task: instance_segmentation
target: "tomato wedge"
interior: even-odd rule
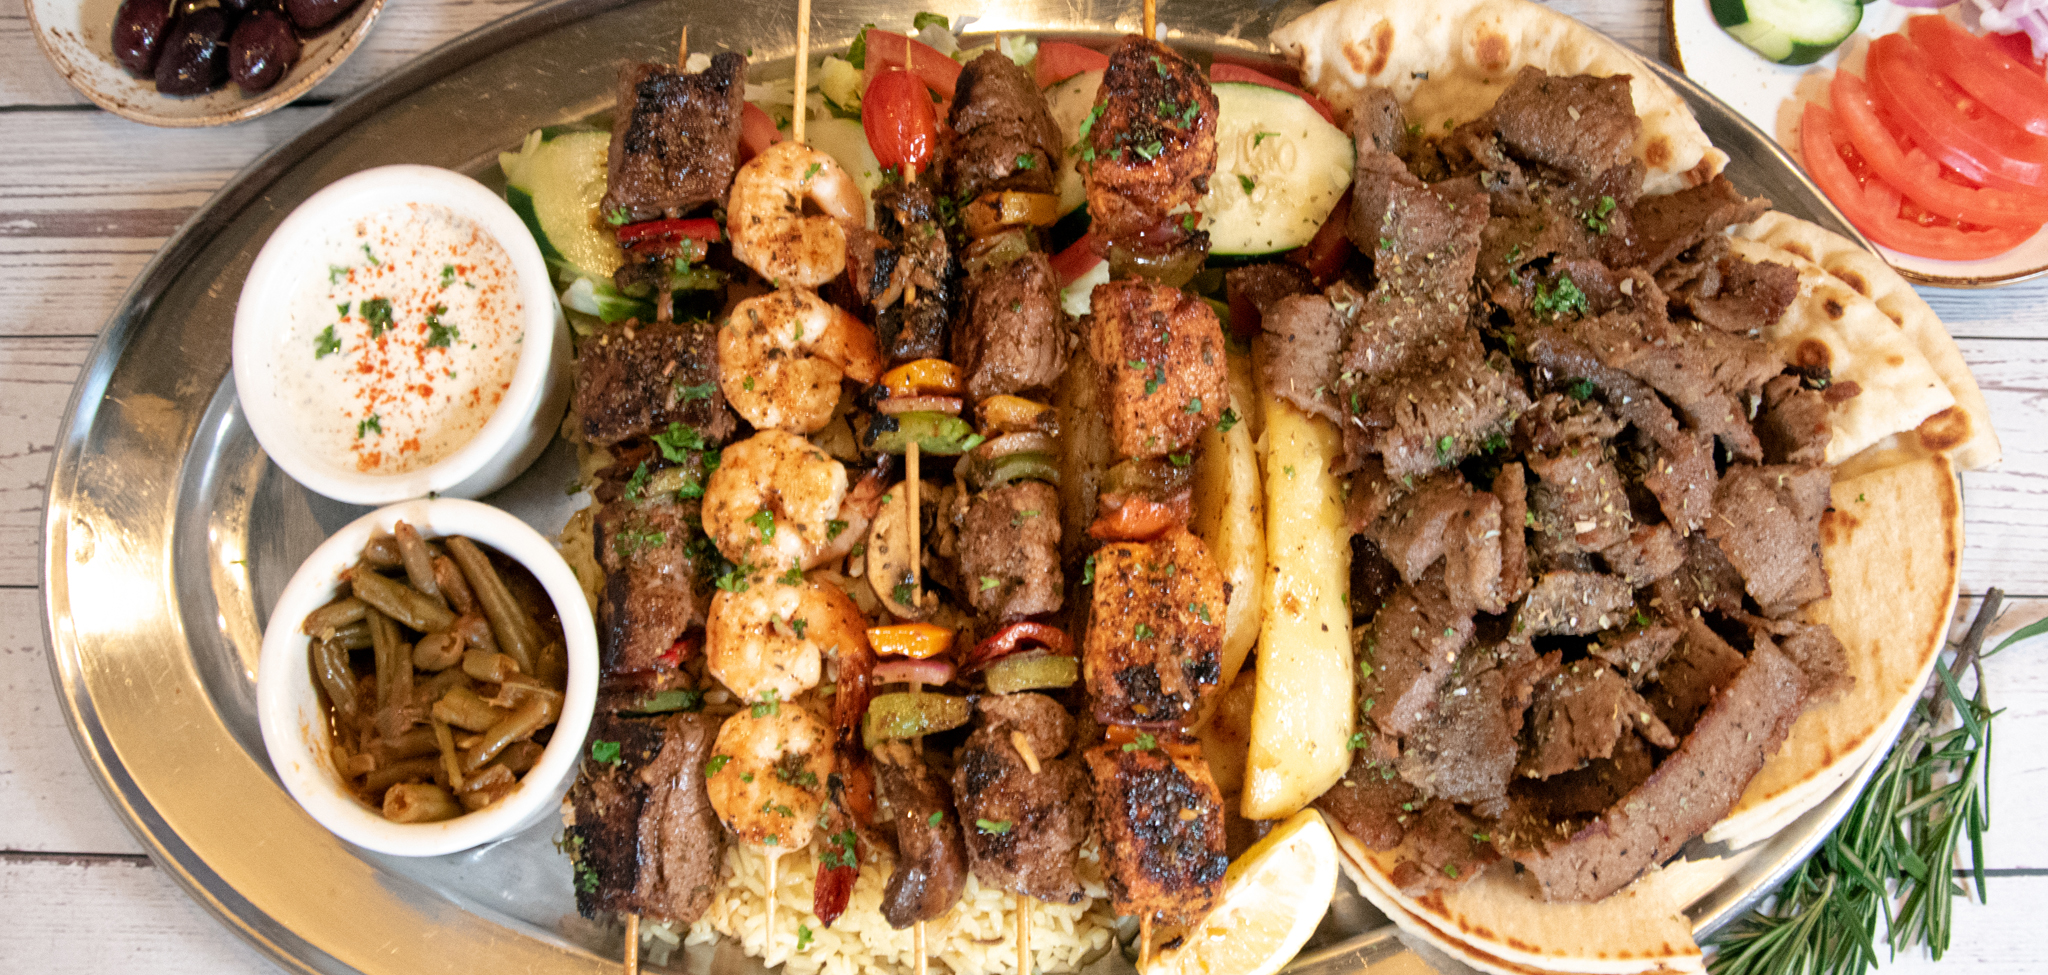
[[[694,260],[701,259],[707,246],[722,239],[722,229],[713,218],[694,218],[689,219],[663,219],[625,225],[618,228],[616,236],[620,244],[636,254],[646,255],[678,252],[689,241]]]
[[[774,143],[781,141],[781,135],[774,121],[761,109],[751,102],[744,102],[743,106],[740,145],[741,163],[746,162]]]
[[[1323,225],[1309,243],[1287,254],[1285,260],[1304,267],[1318,286],[1325,286],[1334,281],[1353,252],[1353,248],[1345,234],[1345,228],[1352,206],[1351,190],[1346,190]]]
[[[2032,39],[2022,31],[2018,33],[1996,33],[1985,35],[1985,40],[1993,45],[2013,60],[2037,73],[2048,75],[2048,62],[2034,55]]]
[[[936,116],[929,92],[917,74],[893,67],[884,69],[875,75],[862,100],[862,124],[870,147],[881,166],[904,172],[922,172],[929,168],[938,138]]]
[[[1837,70],[1830,89],[1837,135],[1846,137],[1875,175],[1933,214],[1950,219],[1993,226],[2036,227],[2048,222],[2048,196],[1963,186],[1940,178],[1931,158],[1926,169],[1907,165],[1907,157],[1880,119],[1874,99],[1865,81],[1849,71]]]
[[[1059,253],[1050,258],[1050,264],[1055,273],[1062,288],[1069,286],[1105,259],[1096,249],[1096,241],[1091,232],[1085,234]]]
[[[1214,63],[1211,69],[1211,80],[1215,83],[1249,83],[1291,93],[1300,97],[1329,123],[1336,125],[1336,118],[1330,107],[1319,98],[1300,88],[1248,67],[1225,63]]]
[[[2048,78],[2007,56],[1999,46],[1960,27],[1941,15],[1917,16],[1907,21],[1907,31],[1913,42],[1926,52],[1948,77],[1987,108],[2034,135],[2048,137]]]
[[[1960,261],[1983,259],[2009,251],[2035,234],[2038,228],[1997,227],[1974,230],[1952,224],[1932,224],[1901,215],[1899,192],[1880,181],[1860,179],[1844,156],[1844,148],[1853,155],[1856,150],[1838,135],[1832,113],[1822,105],[1808,104],[1802,122],[1802,149],[1808,171],[1826,194],[1859,229],[1874,242],[1915,256]]]
[[[2031,135],[1987,109],[1944,75],[1928,56],[1903,35],[1891,34],[1879,38],[1870,46],[1867,71],[1871,89],[1889,117],[1911,141],[1942,162],[1980,184],[2006,189],[2048,189],[2048,139]]]
[[[1074,43],[1058,41],[1042,41],[1039,45],[1035,68],[1037,85],[1043,89],[1080,73],[1095,70],[1107,70],[1108,56],[1100,52]]]
[[[909,68],[924,82],[928,89],[949,102],[953,99],[962,65],[936,49],[898,33],[869,28],[865,32],[865,80],[869,85],[886,68],[905,68],[907,49],[915,52],[915,59]]]

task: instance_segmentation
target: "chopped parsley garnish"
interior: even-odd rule
[[[1142,623],[1137,623],[1134,628],[1134,638],[1140,640],[1147,639],[1153,636],[1155,632],[1149,625]]]
[[[340,350],[341,345],[334,326],[329,324],[316,336],[315,353],[316,360],[323,358]]]
[[[1264,131],[1254,133],[1254,148],[1256,149],[1266,139],[1272,137],[1277,137],[1280,133]]]
[[[599,877],[595,869],[587,863],[579,862],[576,867],[576,888],[583,893],[593,893],[599,888]]]
[[[338,265],[330,265],[329,270],[330,285],[338,284],[341,279],[349,274],[351,269],[347,267]]]
[[[1000,821],[983,818],[977,818],[975,825],[980,832],[999,835],[1007,834],[1012,829],[1012,822],[1005,820]]]
[[[1347,751],[1355,751],[1365,747],[1367,743],[1365,733],[1358,732],[1353,734],[1347,739],[1346,746]]]
[[[614,226],[620,226],[626,224],[629,219],[629,214],[625,206],[618,206],[605,213],[605,218],[608,223]]]
[[[337,305],[338,315],[343,319],[347,318],[349,313],[350,303],[346,302]]]
[[[765,542],[774,539],[776,532],[776,527],[773,515],[764,509],[756,512],[744,520],[756,528],[761,540]]]
[[[1090,585],[1094,582],[1095,576],[1095,556],[1090,554],[1084,562],[1082,581],[1082,585]]]
[[[650,475],[645,461],[641,461],[634,473],[627,481],[624,490],[624,497],[628,502],[637,504],[642,498],[644,489]]]
[[[934,827],[940,825],[943,821],[943,811],[934,811],[927,819],[928,825]]]
[[[1248,196],[1254,192],[1256,185],[1255,181],[1251,177],[1241,174],[1236,177],[1243,192]]]
[[[837,519],[830,519],[826,524],[828,541],[834,539],[849,527],[849,522]]]
[[[979,591],[985,592],[999,587],[1003,584],[1000,579],[994,577],[982,576],[979,579]]]
[[[607,764],[618,764],[621,760],[621,745],[618,741],[594,740],[590,747],[590,756],[594,761]]]
[[[375,433],[379,435],[383,434],[380,415],[373,414],[358,423],[356,434],[358,440],[363,439],[367,433]]]
[[[822,163],[814,162],[807,168],[800,181],[806,183],[819,173],[822,167]]]
[[[812,931],[804,924],[800,923],[798,929],[798,941],[796,947],[797,952],[806,950],[814,936]]]
[[[906,582],[897,584],[893,589],[892,594],[894,599],[898,604],[911,605],[916,594],[916,588],[913,584]]]
[[[453,340],[460,338],[459,328],[442,324],[438,316],[447,311],[447,306],[438,303],[428,315],[426,321],[428,329],[427,347],[447,348]]]
[[[1189,603],[1189,610],[1197,615],[1204,623],[1213,623],[1207,603]]]
[[[1587,297],[1568,276],[1560,276],[1553,287],[1539,284],[1530,308],[1539,315],[1554,318],[1566,313],[1578,315],[1584,315],[1589,309]]]
[[[1602,196],[1598,204],[1584,218],[1585,225],[1597,234],[1606,234],[1610,228],[1610,216],[1616,208],[1616,202],[1612,196]]]
[[[1133,147],[1135,153],[1148,162],[1156,159],[1163,153],[1164,147],[1162,141],[1154,140],[1145,144]]]
[[[392,327],[392,304],[387,298],[378,297],[362,301],[361,306],[361,314],[369,326],[371,339],[377,338]]]
[[[1021,153],[1016,156],[1015,163],[1016,170],[1032,170],[1035,166],[1035,157],[1029,153]]]
[[[1192,462],[1192,453],[1168,453],[1168,459],[1171,464],[1176,467],[1188,467]]]
[[[790,625],[798,638],[802,640],[805,636],[808,626],[808,622],[805,618],[795,617],[790,620]]]
[[[614,535],[614,549],[621,558],[630,558],[642,551],[659,547],[667,542],[667,533],[663,531],[654,531],[643,526],[636,528],[630,527]]]
[[[778,576],[777,581],[785,586],[797,586],[802,584],[804,580],[802,568],[800,563],[793,563],[790,569]]]
[[[1439,439],[1436,445],[1437,452],[1440,463],[1448,463],[1452,458],[1452,452],[1455,446],[1455,438],[1451,435],[1445,435]]]
[[[666,431],[652,435],[651,439],[661,451],[665,459],[675,463],[688,461],[690,451],[704,452],[710,445],[699,431],[678,422],[671,422]]]
[[[1028,509],[1012,515],[1011,523],[1013,527],[1020,526],[1027,520],[1037,517],[1042,513],[1037,509]]]
[[[780,705],[779,692],[771,688],[763,692],[761,700],[751,705],[750,710],[752,717],[757,718],[779,715]]]
[[[709,400],[717,388],[712,381],[699,384],[693,385],[685,385],[677,384],[675,387],[678,394],[683,400]]]
[[[1140,732],[1135,740],[1122,746],[1122,752],[1145,751],[1154,750],[1157,746],[1156,738],[1153,734]]]
[[[444,290],[453,283],[455,276],[455,267],[451,264],[444,264],[440,271],[439,290]]]
[[[1568,394],[1574,399],[1582,402],[1591,398],[1596,390],[1595,384],[1589,379],[1582,378],[1572,381],[1567,387]]]
[[[1193,397],[1183,406],[1183,412],[1189,414],[1199,414],[1203,408],[1203,401],[1198,397]]]
[[[707,778],[714,776],[731,761],[731,756],[725,755],[713,755],[707,761],[704,768],[704,773]]]
[[[372,266],[381,266],[382,262],[376,257],[367,243],[363,243],[360,248]]]
[[[1235,413],[1234,408],[1226,408],[1222,414],[1218,426],[1219,432],[1228,433],[1240,420],[1239,416]]]

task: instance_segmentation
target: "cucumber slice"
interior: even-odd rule
[[[1218,100],[1217,165],[1207,194],[1198,206],[1211,239],[1213,255],[1262,255],[1292,250],[1308,243],[1329,216],[1352,180],[1356,149],[1345,133],[1325,120],[1298,95],[1247,83],[1225,83],[1212,86]]]
[[[1053,120],[1060,131],[1065,145],[1070,149],[1080,141],[1079,130],[1085,119],[1091,114],[1104,72],[1098,70],[1079,73],[1046,89],[1045,94]],[[1081,208],[1085,203],[1085,184],[1077,168],[1078,153],[1068,152],[1061,161],[1059,191],[1061,199],[1059,212],[1063,216]]]
[[[531,133],[518,153],[502,153],[498,161],[507,178],[507,201],[526,222],[546,258],[569,269],[569,273],[609,282],[624,260],[613,228],[599,212],[607,181],[607,157],[611,134],[602,131],[576,130],[548,135],[544,130]]]
[[[1804,65],[1816,62],[1845,41],[1859,27],[1864,6],[1856,0],[1711,0],[1710,6],[1717,23],[1733,37],[1774,62],[1787,65]]]
[[[867,226],[874,226],[873,193],[883,182],[881,167],[867,140],[863,124],[859,121],[842,118],[812,119],[807,135],[809,143],[812,147],[829,155],[850,175],[861,193],[867,210]]]

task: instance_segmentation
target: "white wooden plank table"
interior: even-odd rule
[[[39,529],[49,458],[69,389],[96,333],[155,249],[206,198],[256,155],[318,120],[329,105],[436,45],[525,7],[529,0],[407,0],[390,4],[362,50],[302,102],[260,120],[228,128],[191,131],[149,129],[97,110],[69,89],[39,53],[20,5],[0,5],[0,268],[0,705],[0,973],[67,975],[110,970],[236,975],[277,970],[196,907],[150,863],[103,802],[58,715],[37,593]],[[2048,615],[2048,281],[1991,292],[1927,294],[1956,335],[1985,390],[2006,448],[2002,467],[1965,476],[1969,540],[1962,571],[1966,594],[1998,585],[2015,597],[2000,632]],[[2043,970],[2037,906],[2048,899],[2048,658],[2048,643],[2036,643],[1991,662],[1994,702],[2005,709],[1994,767],[1991,903],[1958,907],[1956,943],[1942,971],[2015,972]],[[1555,0],[1554,5],[1653,55],[1664,48],[1662,0]],[[1933,970],[1924,957],[1900,957],[1883,970],[1900,975]],[[936,0],[928,6],[951,15],[974,7]]]

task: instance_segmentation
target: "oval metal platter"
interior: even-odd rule
[[[267,613],[293,569],[324,537],[362,512],[306,492],[269,463],[248,430],[229,373],[229,335],[240,282],[267,236],[297,203],[332,181],[374,165],[421,162],[494,178],[496,156],[537,126],[568,122],[607,108],[620,59],[672,60],[677,29],[687,21],[695,48],[753,50],[758,62],[787,69],[795,41],[795,5],[560,0],[456,40],[336,107],[323,122],[252,163],[182,227],[137,280],[82,370],[55,452],[44,529],[45,618],[60,701],[86,761],[111,804],[162,868],[235,933],[291,971],[328,973],[617,972],[620,934],[576,917],[567,863],[551,844],[560,830],[549,824],[479,850],[421,861],[384,857],[346,846],[302,813],[268,766],[254,713],[254,666]],[[1685,853],[1702,879],[1690,913],[1702,934],[1738,914],[1807,854],[1850,806],[1863,776],[1772,839],[1737,852],[1696,845]],[[1711,138],[1733,158],[1727,172],[1746,191],[1853,238],[1855,234],[1765,135],[1679,74],[1650,66],[1689,100]],[[1421,962],[1394,942],[1387,920],[1346,886],[1296,971],[1418,971]],[[1170,41],[1210,52],[1268,53],[1267,32],[1313,5],[1290,3],[1184,4],[1172,10]],[[1095,39],[1137,30],[1138,4],[1098,5],[1088,0],[1018,0],[973,26],[974,33],[1021,29]],[[525,477],[489,500],[553,534],[568,518],[574,457],[559,443]],[[822,5],[811,35],[819,51],[848,43],[862,24],[908,22],[914,5],[865,1]],[[672,970],[733,975],[763,970],[733,946],[693,947],[671,959]],[[1088,970],[1127,973],[1131,965],[1114,951]]]

